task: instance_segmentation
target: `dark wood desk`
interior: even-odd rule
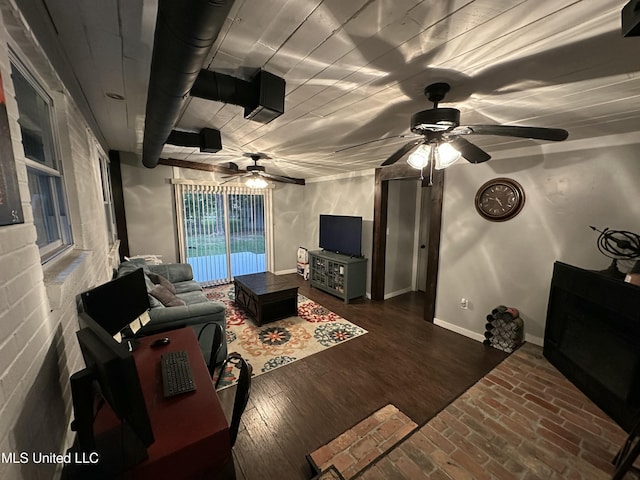
[[[235,478],[229,432],[229,426],[217,396],[193,329],[184,328],[142,338],[134,356],[155,440],[147,450],[149,458],[126,472],[122,478],[135,480],[146,479],[161,480]],[[196,387],[196,391],[164,399],[160,368],[160,358],[162,354],[174,350],[187,350]],[[148,347],[153,340],[167,336],[171,340],[168,345],[155,348]]]
[[[239,276],[234,277],[235,295],[235,303],[245,309],[256,321],[258,325],[279,319],[297,315],[297,300],[298,286],[290,280],[267,272],[259,273]]]

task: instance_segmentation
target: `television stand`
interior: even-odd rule
[[[364,296],[366,292],[367,258],[353,257],[326,251],[319,250],[309,252],[310,285],[342,299],[347,303],[352,299]]]

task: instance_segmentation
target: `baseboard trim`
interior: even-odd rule
[[[525,333],[525,338],[524,338],[526,342],[534,344],[538,346],[542,347],[544,343],[544,339],[540,337],[532,335]],[[526,329],[526,324],[525,327]]]
[[[464,336],[480,342],[483,342],[485,339],[484,335],[470,330],[448,322],[435,318],[434,319],[434,324]]]
[[[388,293],[384,295],[384,300],[385,300],[413,291],[412,287],[407,287],[407,288],[399,290],[394,292]]]
[[[477,341],[482,342],[485,340],[484,334],[481,334],[459,326],[436,318],[434,320],[434,324]],[[525,333],[525,341],[542,347],[544,342],[543,338]]]
[[[297,273],[297,269],[295,268],[292,269],[276,271],[275,274],[276,275],[282,275],[294,273]]]

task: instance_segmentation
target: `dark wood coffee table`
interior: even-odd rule
[[[249,313],[256,321],[258,325],[280,319],[297,315],[297,296],[298,286],[292,281],[268,272],[253,274],[234,277],[235,295],[235,303]]]

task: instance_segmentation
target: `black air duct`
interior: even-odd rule
[[[174,125],[190,90],[199,74],[204,62],[224,23],[235,0],[192,0],[188,2],[178,2],[170,0],[159,0],[151,66],[151,70],[146,108],[142,161],[146,167],[153,168],[157,165],[163,147]]]
[[[200,152],[215,153],[222,149],[221,135],[219,130],[206,128],[203,128],[199,133],[182,131],[172,130],[166,142],[167,143],[173,145],[189,147],[199,147]]]
[[[640,36],[640,0],[630,0],[624,7],[622,11],[622,33],[624,37],[636,36]]]
[[[191,90],[191,95],[209,100],[218,101],[244,107],[244,118],[263,123],[267,123],[281,115],[284,111],[285,85],[284,79],[268,72],[261,70],[249,81],[212,71],[202,69]]]

